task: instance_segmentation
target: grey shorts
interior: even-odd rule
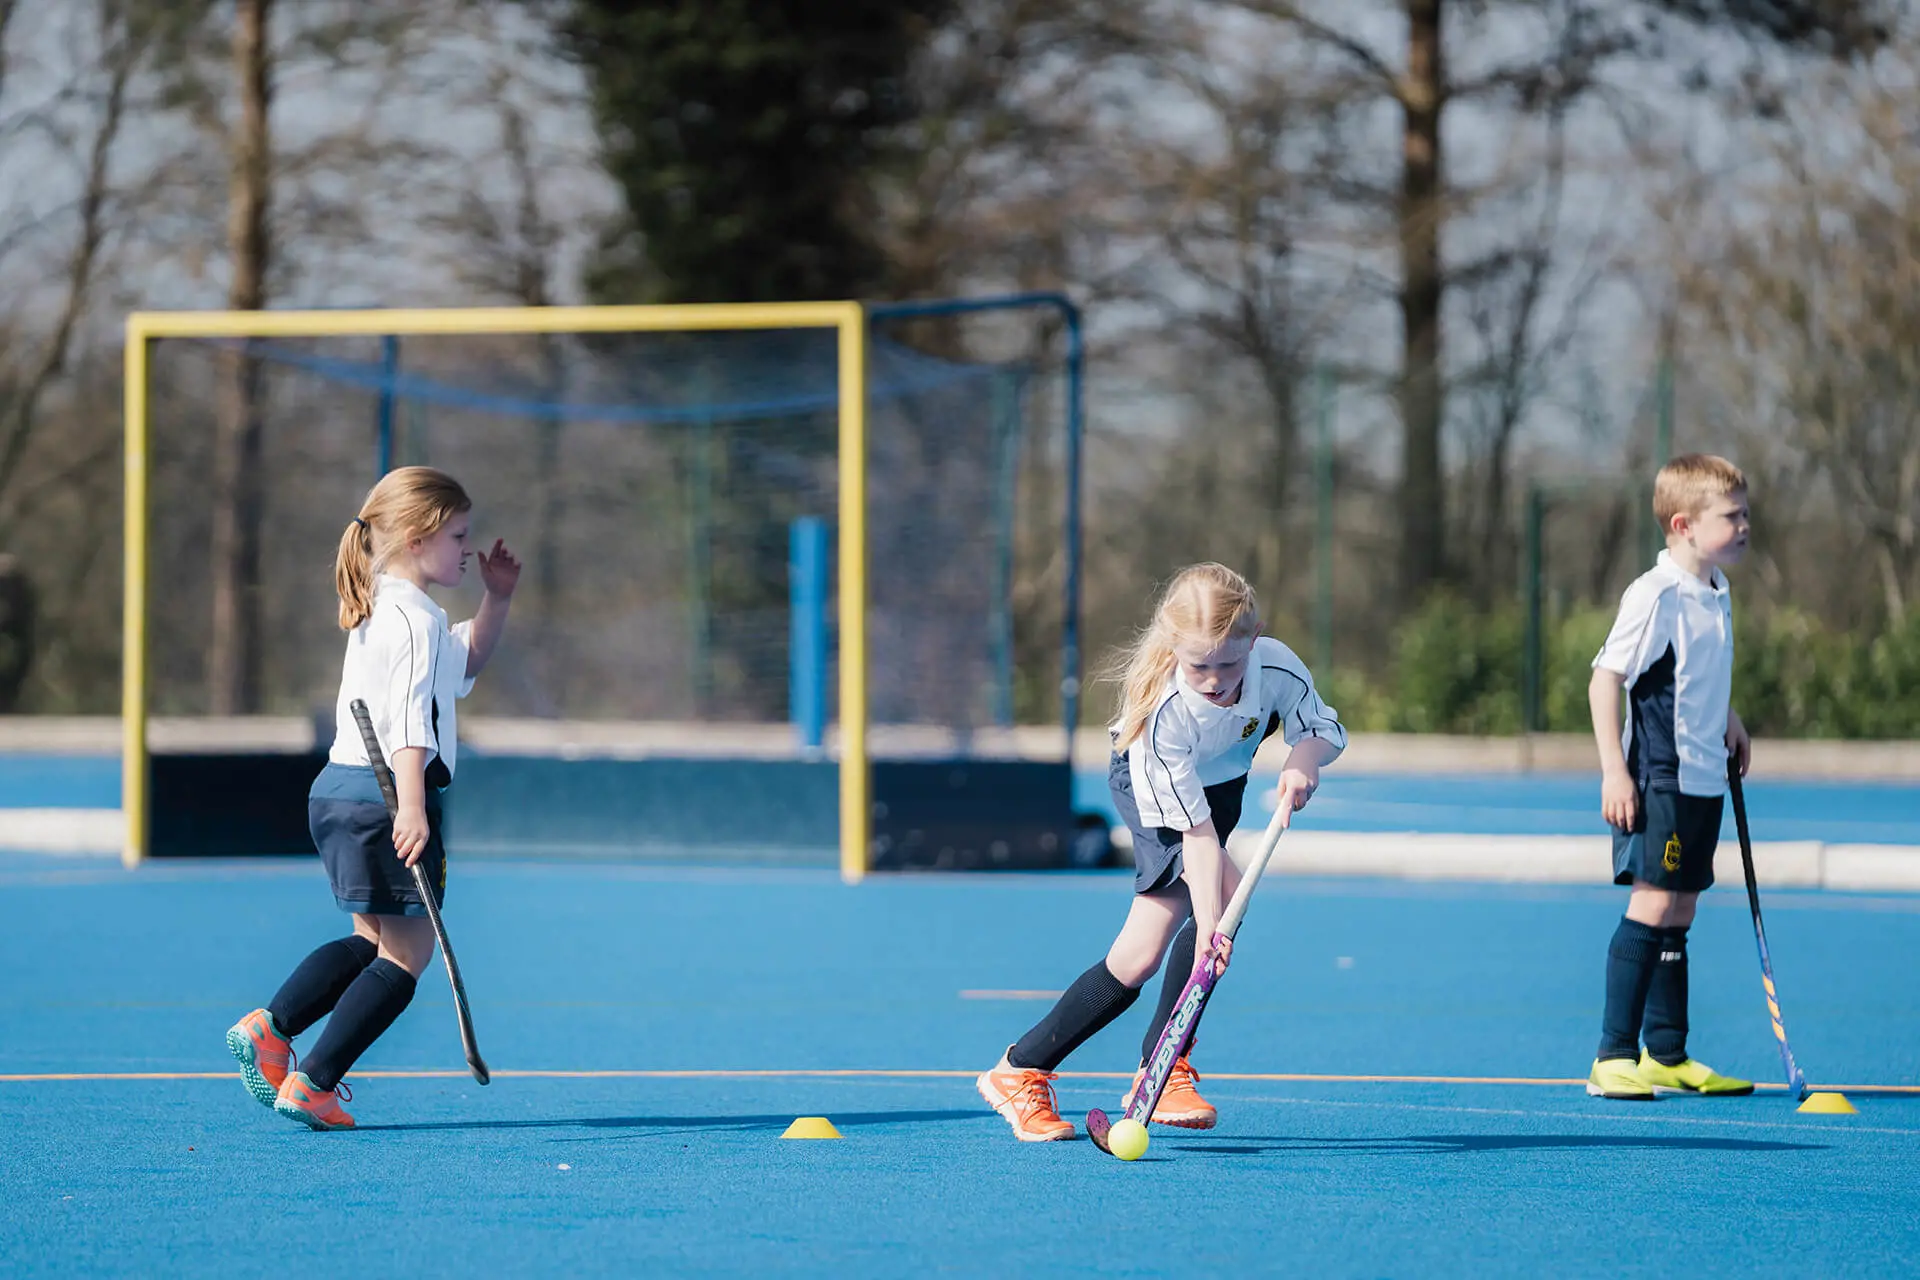
[[[1136,894],[1150,893],[1171,886],[1183,874],[1183,832],[1167,827],[1147,828],[1142,824],[1132,786],[1129,758],[1125,752],[1111,756],[1109,775],[1110,792],[1116,809],[1133,836]],[[1203,788],[1215,828],[1223,847],[1241,816],[1247,777],[1241,777]]]

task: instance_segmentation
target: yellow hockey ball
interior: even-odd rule
[[[1150,1139],[1146,1127],[1139,1122],[1130,1118],[1123,1118],[1112,1125],[1108,1135],[1108,1145],[1112,1154],[1125,1161],[1135,1161],[1147,1152]]]

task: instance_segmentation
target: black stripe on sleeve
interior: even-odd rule
[[[1310,681],[1289,667],[1263,664],[1263,671],[1275,671],[1288,676],[1300,685],[1300,693],[1290,713],[1297,719],[1302,736],[1317,736],[1307,720],[1304,708],[1308,699],[1314,697],[1314,691]],[[1337,745],[1344,747],[1344,728],[1336,719],[1329,717],[1329,721],[1340,729],[1342,740]]]
[[[408,688],[409,694],[416,681],[414,672],[417,658],[414,632],[411,624],[411,620],[404,609],[399,609],[409,642],[409,677]]]
[[[409,641],[409,672],[407,689],[409,694],[417,682],[416,669],[420,658],[413,625],[414,620],[406,608],[396,603],[393,607],[399,613]],[[406,731],[408,722],[408,707],[402,705],[402,739],[411,737]],[[430,652],[427,658],[428,678],[431,682],[433,671],[433,657]],[[416,744],[404,741],[399,746],[417,746],[426,747],[426,743]],[[434,690],[429,682],[430,705]]]
[[[1309,681],[1293,670],[1285,666],[1263,665],[1262,670],[1267,671],[1274,671],[1286,675],[1300,685],[1300,694],[1294,705],[1294,711],[1298,712],[1299,708],[1311,690],[1311,685]],[[1302,726],[1304,731],[1305,725],[1304,716],[1302,719]]]
[[[1170,691],[1153,713],[1148,728],[1148,740],[1155,759],[1159,760],[1163,772],[1166,776],[1169,788],[1181,810],[1187,824],[1183,830],[1190,830],[1195,825],[1188,810],[1179,794],[1169,765],[1161,755],[1157,743],[1157,727],[1161,712],[1177,695],[1177,691]],[[1159,807],[1164,815],[1167,811],[1167,807],[1162,802]],[[1151,784],[1151,768],[1145,771]],[[1160,799],[1156,788],[1156,802]]]
[[[432,748],[438,757],[437,708],[436,696],[437,688],[435,668],[438,656],[438,646],[430,638],[427,645],[426,666],[426,677],[429,708],[428,733],[434,740]],[[410,624],[409,633],[411,647],[413,634]]]

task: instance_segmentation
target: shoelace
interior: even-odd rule
[[[334,1091],[339,1099],[346,1101],[352,1101],[352,1091],[345,1081],[342,1080],[337,1082]]]
[[[1015,1099],[1026,1103],[1029,1110],[1042,1107],[1051,1114],[1058,1114],[1054,1091],[1051,1082],[1058,1077],[1054,1074],[1034,1071],[1026,1074],[1025,1082],[1015,1094]]]

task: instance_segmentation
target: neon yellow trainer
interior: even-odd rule
[[[1588,1095],[1618,1100],[1653,1101],[1655,1094],[1651,1086],[1643,1080],[1637,1069],[1638,1064],[1630,1057],[1594,1061],[1586,1087]]]
[[[1657,1093],[1682,1093],[1706,1096],[1739,1096],[1751,1094],[1755,1088],[1751,1081],[1720,1075],[1704,1064],[1690,1058],[1673,1067],[1662,1064],[1643,1051],[1636,1070],[1638,1078]]]

